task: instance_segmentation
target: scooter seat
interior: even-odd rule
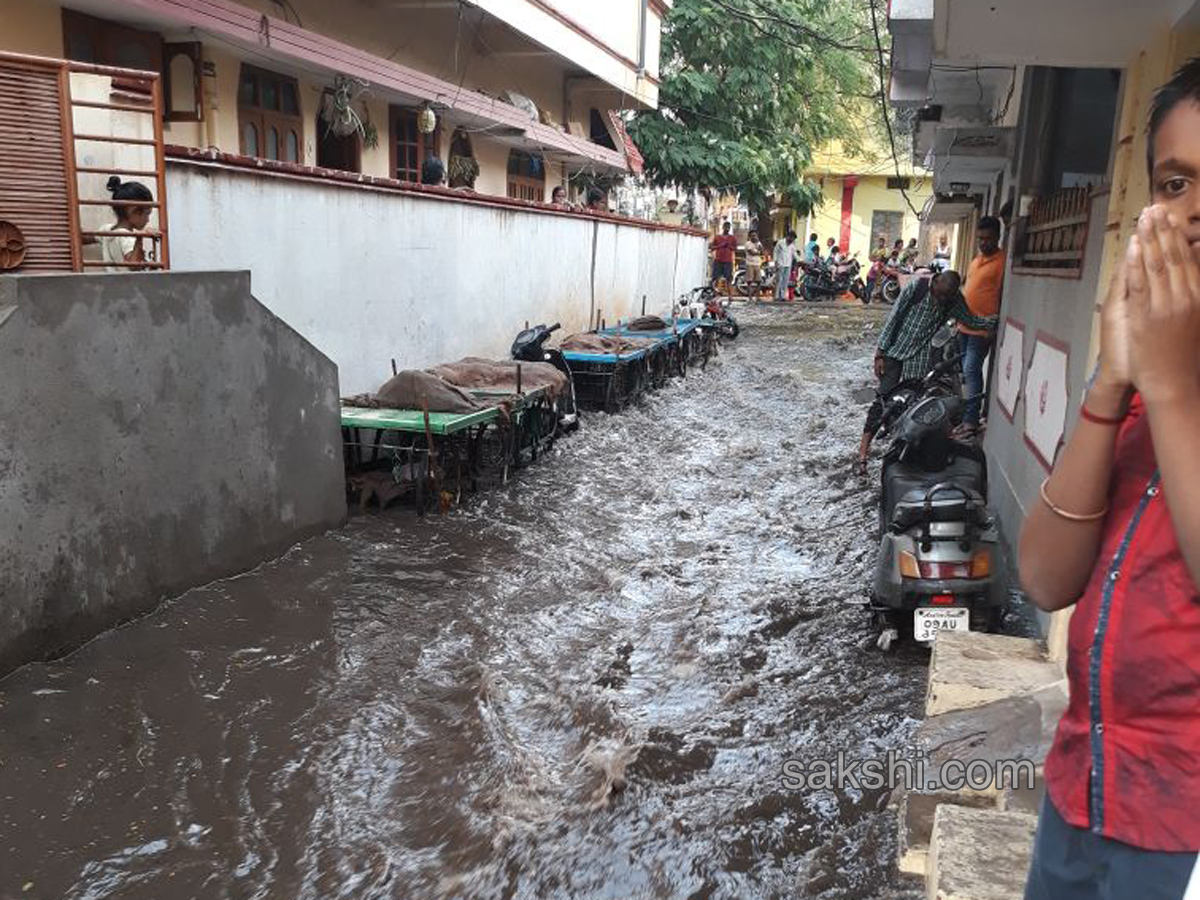
[[[936,472],[929,472],[920,467],[897,461],[886,465],[883,475],[885,521],[890,522],[892,527],[904,530],[926,520],[925,504],[927,492],[937,484],[951,484],[961,490],[942,490],[932,498],[930,521],[970,521],[982,525],[987,520],[985,495],[986,487],[986,463],[974,456],[961,455],[954,457],[949,466]]]
[[[927,508],[925,491],[914,490],[901,499],[893,512],[892,524],[895,529],[902,531],[927,522],[967,522],[981,527],[986,524],[987,518],[984,500],[977,491],[968,490],[965,496],[957,491],[943,490],[932,498]]]

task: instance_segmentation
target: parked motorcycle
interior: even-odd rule
[[[514,360],[530,362],[548,362],[567,376],[567,392],[556,401],[559,429],[563,432],[572,431],[578,427],[578,412],[572,375],[570,368],[562,352],[556,348],[545,348],[545,343],[553,333],[561,328],[561,324],[557,323],[552,326],[538,325],[520,332],[514,341],[511,350],[511,355]]]
[[[762,265],[759,287],[759,295],[769,298],[773,295],[778,275],[777,268],[772,260],[768,260]],[[737,296],[748,297],[750,292],[746,277],[746,268],[738,268],[734,275],[734,291]]]
[[[870,606],[880,649],[888,650],[910,623],[914,640],[929,645],[944,631],[995,631],[1002,616],[1003,595],[997,575],[999,532],[987,508],[987,469],[985,457],[976,445],[955,441],[950,434],[966,406],[961,391],[960,361],[953,329],[946,325],[933,340],[941,358],[923,379],[903,383],[888,397],[882,433],[892,438],[884,457],[880,503],[881,542]]]
[[[847,292],[851,293],[862,302],[868,302],[866,288],[860,276],[861,266],[856,255],[838,264],[831,264],[827,261],[819,261],[815,263],[800,263],[804,273],[801,283],[801,295],[807,301],[833,300]]]
[[[696,288],[678,299],[673,314],[684,317],[710,319],[715,321],[717,334],[722,337],[733,339],[740,333],[739,325],[730,312],[730,299],[710,286]]]

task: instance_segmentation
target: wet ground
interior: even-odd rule
[[[869,634],[862,603],[875,549],[873,495],[850,464],[865,407],[853,397],[867,382],[876,315],[862,310],[762,310],[744,312],[742,337],[709,366],[619,416],[598,416],[515,482],[423,523],[407,510],[365,516],[245,576],[198,589],[52,664],[29,666],[0,683],[0,898],[720,898],[916,898],[921,891],[894,876],[894,826],[883,792],[788,791],[779,781],[787,757],[877,756],[903,744],[917,725],[928,655],[914,650],[886,657],[863,647]]]

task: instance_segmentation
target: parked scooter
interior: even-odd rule
[[[961,418],[965,403],[961,391],[961,364],[952,327],[946,326],[934,337],[934,346],[943,356],[924,379],[904,383],[893,392],[885,408],[883,432],[893,439],[884,457],[880,504],[881,543],[871,602],[878,647],[887,651],[911,622],[913,639],[929,645],[944,631],[996,631],[1001,620],[1003,596],[995,574],[998,560],[998,529],[987,508],[987,465],[979,447],[951,439],[951,430]]]
[[[578,426],[578,413],[571,370],[562,352],[556,348],[545,348],[545,343],[553,333],[562,327],[558,322],[552,326],[538,325],[520,332],[514,341],[511,350],[511,355],[514,360],[530,362],[548,362],[567,376],[567,392],[556,401],[559,430],[563,432],[574,431]]]

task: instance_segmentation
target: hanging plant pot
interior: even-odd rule
[[[379,143],[379,136],[377,127],[371,121],[367,120],[363,124],[363,137],[362,135],[363,146],[368,149],[373,149],[377,147]]]
[[[451,187],[473,187],[480,171],[479,162],[472,157],[466,156],[452,155],[449,159],[448,171]]]
[[[361,100],[368,87],[367,83],[341,75],[335,77],[334,86],[326,90],[322,96],[320,111],[320,117],[329,133],[339,137],[343,137],[356,133],[365,138],[366,130],[364,121],[355,108],[355,103]]]

